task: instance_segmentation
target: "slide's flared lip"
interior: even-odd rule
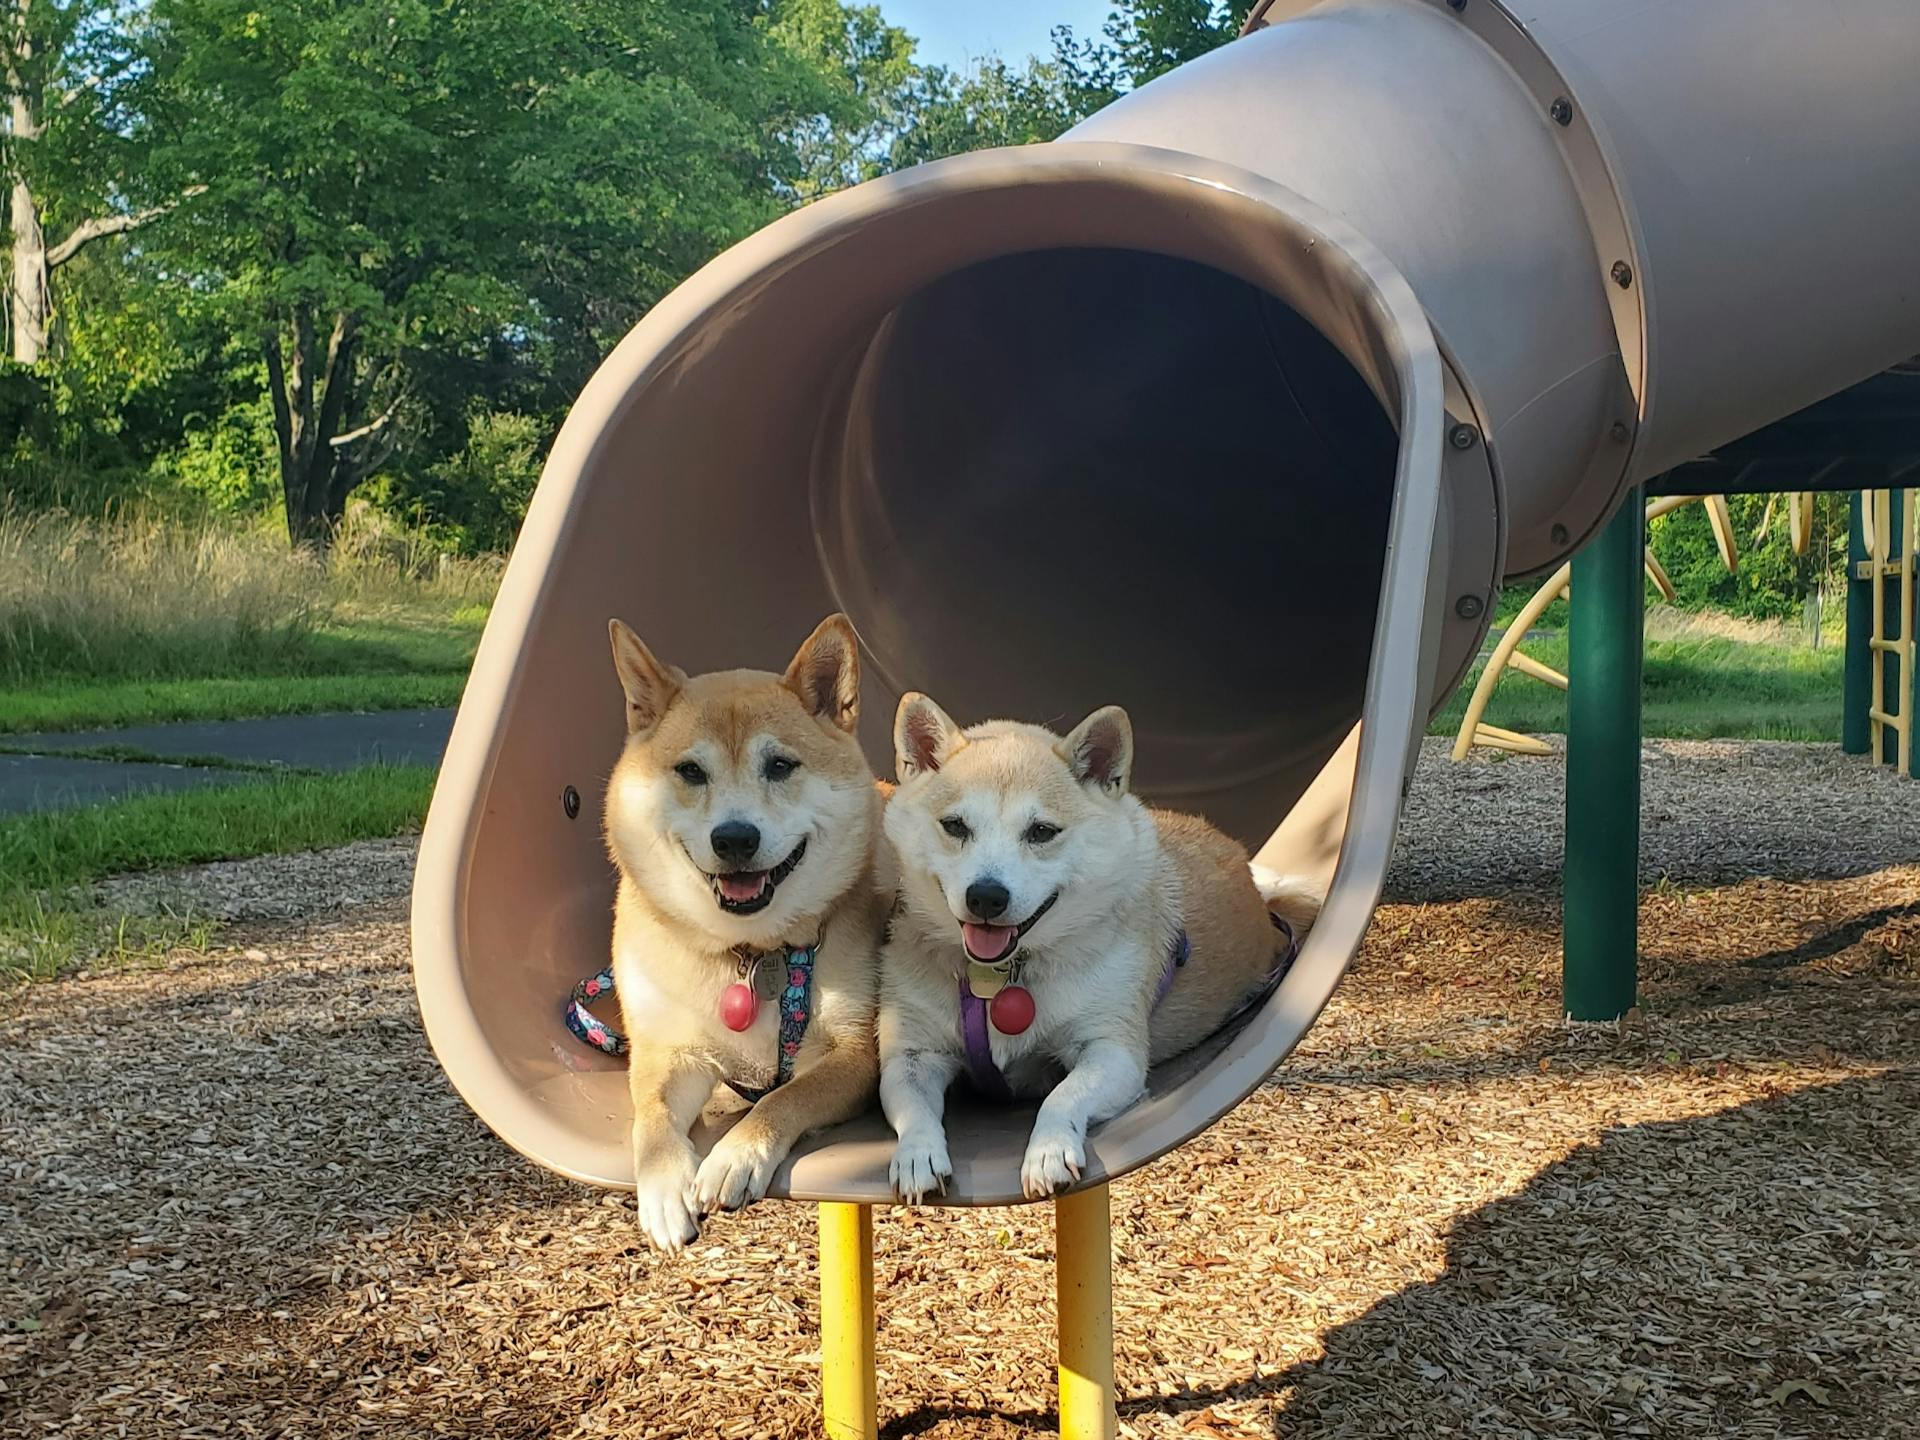
[[[841,318],[850,330],[869,325],[928,279],[989,258],[1038,248],[1115,247],[1163,253],[1213,266],[1277,296],[1322,332],[1372,388],[1401,434],[1392,513],[1345,842],[1326,904],[1294,967],[1263,1008],[1207,1062],[1093,1133],[1084,1185],[1135,1169],[1210,1126],[1270,1075],[1318,1015],[1359,946],[1381,890],[1407,774],[1424,724],[1445,608],[1445,557],[1437,554],[1446,422],[1443,359],[1410,285],[1369,241],[1302,197],[1255,174],[1178,152],[1094,141],[983,151],[876,180],[795,212],[716,258],[653,309],[612,353],[583,392],[559,434],[504,580],[458,714],[420,846],[413,893],[413,957],[422,1018],[435,1053],[465,1101],[498,1135],[535,1162],[590,1184],[631,1184],[623,1143],[592,1145],[562,1128],[495,1050],[466,987],[468,866],[521,670],[518,659],[550,590],[579,509],[575,501],[627,406],[654,381],[725,336],[727,318],[778,283],[806,284],[808,266],[847,244],[867,245],[888,270]],[[775,1178],[773,1193],[806,1200],[886,1201],[886,1151],[868,1118],[839,1145],[834,1131],[803,1144]],[[1019,1202],[1018,1144],[964,1170],[947,1204]]]

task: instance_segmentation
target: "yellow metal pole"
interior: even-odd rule
[[[1114,1440],[1117,1434],[1113,1362],[1110,1210],[1107,1184],[1103,1183],[1060,1197],[1055,1202],[1057,1322],[1058,1326],[1060,1435],[1066,1440]]]
[[[827,1440],[873,1440],[877,1433],[874,1334],[875,1327],[871,1207],[865,1204],[832,1202],[819,1205],[822,1362],[822,1406]]]

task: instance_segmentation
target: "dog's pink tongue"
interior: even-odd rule
[[[763,870],[724,874],[717,877],[721,893],[728,900],[738,902],[752,900],[760,894],[766,881],[768,872]]]
[[[1017,928],[1012,926],[980,924],[968,922],[963,924],[965,947],[973,958],[984,961],[995,961],[1007,952],[1014,942]]]

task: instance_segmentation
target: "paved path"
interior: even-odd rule
[[[185,789],[244,782],[261,771],[82,758],[74,753],[115,745],[160,756],[217,757],[249,765],[276,765],[302,769],[341,770],[369,763],[437,764],[447,742],[453,711],[437,710],[299,715],[231,721],[150,725],[107,730],[0,736],[0,795],[0,814],[15,814],[101,802],[144,791]]]
[[[0,816],[67,808],[110,800],[149,791],[176,791],[264,779],[263,772],[145,763],[129,763],[61,756],[0,754]]]

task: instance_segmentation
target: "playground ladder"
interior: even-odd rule
[[[1869,752],[1875,765],[1894,762],[1901,774],[1913,774],[1914,717],[1917,688],[1915,681],[1915,590],[1917,539],[1920,535],[1920,489],[1870,491],[1863,508],[1868,556],[1856,565],[1856,578],[1870,582],[1872,619],[1869,640],[1871,686],[1869,706],[1870,736]],[[1887,733],[1897,736],[1896,754],[1888,756]],[[1888,581],[1898,580],[1895,602],[1890,607]]]

